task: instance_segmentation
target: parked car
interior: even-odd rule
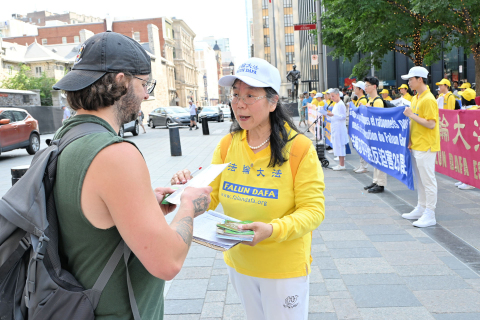
[[[133,136],[137,136],[138,135],[140,131],[139,128],[139,124],[138,119],[132,121],[122,125],[120,128],[118,135],[123,138],[126,131],[127,132],[132,132]]]
[[[34,155],[40,148],[40,134],[38,121],[33,118],[26,110],[17,108],[0,108],[0,153],[17,149],[25,148],[29,154]]]
[[[199,120],[200,124],[201,123],[203,119],[211,120],[215,120],[218,122],[223,122],[224,120],[224,114],[222,110],[219,106],[207,106],[202,109],[202,110],[198,116]]]
[[[171,126],[185,125],[188,126],[190,122],[190,115],[187,109],[180,107],[161,107],[156,109],[149,113],[149,117],[148,124],[149,127],[154,128],[157,126],[166,126],[167,128]]]
[[[230,108],[228,105],[220,105],[220,107],[223,113],[224,117],[225,118],[229,118],[231,117],[231,113]]]

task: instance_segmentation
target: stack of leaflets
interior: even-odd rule
[[[224,222],[216,225],[217,227],[216,232],[218,238],[234,240],[247,241],[252,241],[254,237],[254,231],[250,230],[244,230],[239,228],[239,225],[252,223],[252,221],[240,221],[240,222],[229,220],[225,220]]]

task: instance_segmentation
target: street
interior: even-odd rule
[[[401,218],[401,214],[412,210],[416,203],[416,192],[408,190],[404,185],[389,176],[385,193],[376,195],[365,192],[362,187],[371,183],[372,167],[367,174],[356,174],[351,170],[360,160],[353,149],[354,154],[346,156],[347,172],[324,169],[326,206],[325,220],[313,234],[312,252],[313,260],[310,278],[310,319],[416,319],[459,320],[480,319],[480,214],[480,191],[476,189],[463,191],[456,188],[453,179],[437,174],[438,187],[437,226],[421,229],[413,227],[410,221]],[[180,272],[174,280],[167,282],[165,293],[165,320],[222,319],[246,319],[237,296],[228,280],[227,270],[221,253],[194,243]],[[208,166],[217,143],[228,131],[231,122],[227,119],[224,123],[209,122],[210,136],[202,136],[202,129],[190,131],[185,127],[180,129],[182,157],[170,157],[168,129],[159,127],[152,129],[146,126],[147,132],[134,137],[128,132],[125,138],[136,143],[143,155],[150,171],[152,188],[168,185],[172,176],[176,171],[187,168],[192,171],[201,166]],[[10,167],[29,164],[32,158],[24,149],[3,153],[0,157],[0,194],[4,194],[11,185]],[[42,135],[41,148],[46,146],[45,141],[54,135]],[[337,164],[328,153],[331,168]],[[173,220],[173,213],[167,216],[168,221]],[[217,211],[224,212],[220,206]]]

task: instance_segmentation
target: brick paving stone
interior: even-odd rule
[[[408,287],[413,291],[430,290],[440,290],[463,289],[468,289],[472,287],[459,276],[453,275],[448,276],[417,276],[405,277],[403,278]]]
[[[224,307],[224,303],[222,302],[205,302],[202,309],[201,318],[211,318],[220,317],[220,319],[223,315]]]
[[[344,249],[330,249],[329,252],[331,254],[332,258],[338,259],[339,258],[366,258],[381,257],[382,255],[374,248],[346,248]]]
[[[346,274],[342,276],[344,283],[348,286],[361,285],[365,286],[372,285],[385,285],[406,284],[403,278],[399,276],[395,273],[388,273],[386,274]]]
[[[436,290],[414,291],[413,293],[424,306],[432,313],[480,313],[480,293],[472,289],[460,289],[458,290]]]
[[[332,299],[332,302],[334,306],[337,316],[340,319],[358,319],[361,317],[356,306],[354,301],[351,299]]]
[[[320,231],[320,233],[324,241],[349,241],[368,240],[367,236],[361,231],[359,230],[345,230],[343,231]]]
[[[203,308],[204,300],[202,299],[190,299],[186,300],[165,300],[165,306],[164,310],[165,315],[174,314],[200,314]]]
[[[310,297],[309,306],[309,313],[324,313],[335,312],[332,302],[330,297],[326,296],[312,296]]]
[[[358,308],[391,307],[417,307],[422,305],[411,291],[404,285],[371,285],[365,286],[362,285],[358,286],[347,286]]]
[[[388,263],[384,258],[351,258],[349,259],[334,259],[337,268],[341,274],[352,274],[385,273],[391,273],[395,271]]]
[[[414,251],[409,250],[405,251],[386,251],[382,252],[382,254],[388,262],[392,265],[428,265],[443,264],[443,262],[432,253],[427,251]]]
[[[205,302],[224,302],[226,298],[226,290],[224,291],[207,291],[206,297],[205,298]]]
[[[336,291],[346,291],[347,289],[342,279],[324,279],[325,285],[327,289],[329,292]]]
[[[363,320],[426,320],[434,320],[435,318],[430,314],[426,308],[422,307],[390,307],[388,308],[358,308],[359,312],[361,315]]]
[[[338,320],[336,313],[309,313],[309,315],[308,319],[311,320]]]
[[[225,305],[224,310],[223,319],[226,320],[245,320],[247,319],[245,313],[241,304],[231,304],[229,305]]]
[[[228,279],[228,275],[220,275],[216,276],[211,276],[210,279],[208,286],[208,290],[227,290]]]
[[[170,288],[166,297],[168,299],[177,299],[181,300],[190,299],[204,299],[205,297],[209,280],[207,279],[190,279],[186,280],[174,280]]]
[[[480,313],[450,313],[448,314],[434,314],[435,319],[438,320],[476,320],[480,319]]]

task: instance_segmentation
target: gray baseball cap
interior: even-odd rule
[[[71,71],[65,75],[62,79],[53,86],[55,90],[76,91],[81,90],[91,85],[99,79],[109,72],[128,72],[134,75],[146,75],[151,73],[151,64],[150,57],[138,42],[128,37],[118,33],[107,31],[93,36],[85,41],[80,48]]]

